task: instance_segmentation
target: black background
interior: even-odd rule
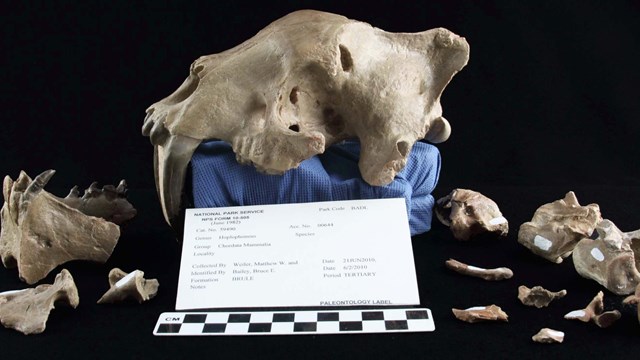
[[[0,17],[0,119],[0,173],[16,178],[21,169],[33,176],[49,167],[58,170],[47,189],[62,197],[72,185],[88,186],[91,182],[116,183],[123,178],[129,183],[131,201],[140,214],[123,228],[119,245],[106,266],[74,262],[64,266],[72,271],[80,290],[81,304],[77,310],[55,309],[43,335],[26,337],[13,331],[0,329],[0,342],[6,357],[34,352],[56,357],[68,354],[129,358],[183,358],[196,353],[227,357],[405,358],[470,356],[492,358],[631,354],[640,352],[640,329],[633,309],[620,305],[622,298],[605,291],[606,308],[623,310],[623,319],[609,330],[561,319],[563,314],[587,304],[601,287],[577,276],[569,259],[559,266],[533,256],[516,243],[517,226],[530,218],[537,207],[574,189],[582,203],[598,202],[604,215],[626,231],[640,227],[637,211],[640,200],[640,151],[636,145],[640,134],[639,6],[633,2],[505,1],[501,2],[445,1],[407,2],[264,2],[260,4],[210,1],[189,3],[133,2],[129,4],[102,2],[39,4],[27,2],[4,8]],[[422,305],[434,310],[437,331],[429,334],[229,338],[153,338],[151,332],[159,313],[173,309],[180,249],[163,221],[154,191],[151,144],[140,133],[145,107],[174,91],[186,77],[190,63],[201,55],[223,51],[246,40],[269,23],[294,10],[307,8],[335,12],[392,32],[414,32],[443,26],[466,38],[471,47],[470,62],[452,81],[441,98],[445,116],[452,124],[452,138],[439,146],[444,162],[436,198],[456,187],[474,188],[496,199],[512,228],[508,239],[460,244],[438,223],[430,233],[413,238]],[[107,271],[116,265],[128,271],[139,268],[162,283],[158,297],[145,305],[99,306],[92,304],[107,289]],[[486,267],[510,266],[517,275],[506,283],[487,283],[450,274],[442,265],[449,256]],[[489,304],[500,304],[511,316],[509,324],[465,324],[450,316],[450,308]],[[568,290],[569,296],[545,310],[524,308],[515,298],[518,284]],[[555,346],[534,345],[529,338],[543,326],[567,331],[566,344]],[[1,270],[0,291],[23,288],[14,270]]]

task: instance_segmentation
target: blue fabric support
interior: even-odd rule
[[[298,168],[288,171],[282,175],[266,175],[258,172],[254,167],[238,164],[230,145],[221,141],[211,141],[200,144],[191,159],[193,196],[195,208],[199,208],[310,202],[359,199],[392,198],[405,198],[411,235],[415,235],[428,231],[431,227],[432,211],[435,201],[431,193],[437,184],[440,168],[440,154],[435,146],[418,141],[412,149],[405,167],[389,185],[378,187],[370,186],[361,178],[358,167],[360,146],[358,142],[344,142],[330,147],[322,154],[303,161]]]

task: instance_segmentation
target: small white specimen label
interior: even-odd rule
[[[490,220],[489,223],[491,225],[498,225],[503,224],[508,222],[506,218],[502,216],[498,217],[497,217]]]
[[[600,262],[602,262],[604,259],[605,258],[603,253],[597,248],[593,248],[590,253],[593,258]]]
[[[560,331],[550,329],[549,331],[548,329],[548,333],[550,336],[563,337],[565,336],[565,333]]]
[[[584,310],[575,310],[570,312],[565,315],[565,318],[570,319],[580,318],[584,316],[586,314]]]
[[[132,279],[137,274],[138,270],[136,270],[128,274],[117,282],[116,281],[115,287],[119,288],[120,287],[124,285]]]
[[[466,268],[468,268],[468,270],[475,271],[485,271],[486,269],[470,265]]]
[[[475,306],[477,307],[472,307],[465,310],[466,311],[473,311],[486,310],[486,307],[484,306]]]
[[[536,235],[534,239],[534,245],[538,248],[544,251],[548,251],[551,247],[552,246],[552,242],[548,239],[539,235]]]

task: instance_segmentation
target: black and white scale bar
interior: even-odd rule
[[[424,332],[435,331],[435,324],[430,310],[425,308],[403,308],[405,309],[341,310],[265,311],[233,312],[210,312],[196,313],[168,312],[161,314],[155,327],[153,334],[157,336],[196,336],[219,335],[272,335],[329,334]]]

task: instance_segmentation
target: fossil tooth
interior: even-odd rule
[[[438,200],[435,211],[438,218],[443,224],[449,226],[455,238],[459,240],[467,240],[481,233],[494,233],[500,236],[506,236],[508,232],[508,220],[503,216],[495,202],[482,194],[471,190],[463,189],[455,189],[448,195]]]
[[[610,326],[621,317],[621,313],[617,310],[609,311],[604,312],[604,305],[603,300],[604,294],[601,290],[584,309],[571,311],[564,316],[565,319],[572,320],[579,320],[583,322],[587,322],[591,321],[601,328],[605,328]]]
[[[6,198],[0,214],[1,227],[0,234],[0,254],[3,264],[7,267],[17,267],[20,278],[29,284],[33,284],[42,279],[57,266],[71,260],[89,260],[99,262],[105,262],[111,254],[118,240],[120,233],[118,225],[100,218],[89,216],[65,204],[63,199],[58,198],[42,189],[54,172],[51,170],[43,172],[32,181],[22,172],[17,181],[13,182],[8,199]],[[19,194],[19,202],[14,201]]]
[[[79,193],[77,186],[73,188],[68,196],[59,200],[72,208],[77,209],[86,215],[102,218],[119,225],[133,218],[137,213],[136,209],[131,205],[126,198],[126,183],[122,180],[117,188],[112,185],[105,185],[101,190],[98,186],[97,182],[92,183],[85,191],[82,197],[78,197]]]
[[[143,135],[148,136],[154,146],[154,164],[157,189],[165,218],[170,224],[175,223],[180,212],[181,200],[186,169],[195,148],[204,140],[219,139],[231,144],[239,163],[250,164],[266,174],[279,174],[296,167],[305,159],[324,152],[325,148],[348,138],[358,138],[361,144],[360,173],[367,183],[376,186],[389,184],[403,167],[414,143],[422,138],[435,142],[445,141],[451,133],[451,125],[442,115],[441,95],[453,76],[468,63],[469,46],[465,39],[441,28],[415,33],[389,33],[368,24],[325,12],[305,10],[292,13],[270,24],[253,37],[234,48],[218,54],[203,56],[194,61],[185,80],[176,91],[148,108],[142,128]]]
[[[29,289],[10,291],[0,293],[0,321],[4,327],[14,329],[27,335],[41,333],[45,330],[47,321],[51,310],[55,308],[54,304],[64,303],[74,308],[78,307],[79,301],[78,292],[72,276],[65,268],[56,277],[53,285],[45,284]]]
[[[567,294],[567,290],[563,290],[556,292],[552,292],[540,286],[534,286],[533,288],[529,288],[523,285],[518,288],[518,299],[525,305],[530,306],[534,306],[538,308],[546,307],[554,300],[563,298]]]
[[[511,269],[504,267],[497,268],[493,269],[486,269],[477,267],[463,263],[453,259],[450,259],[445,262],[446,267],[461,274],[481,278],[485,280],[491,281],[495,281],[509,279],[514,275]]]
[[[455,317],[460,320],[465,322],[474,323],[484,321],[499,321],[508,322],[508,315],[499,307],[495,305],[491,305],[487,306],[479,306],[470,308],[463,310],[454,308],[452,311]]]
[[[100,304],[121,302],[127,299],[133,299],[140,303],[152,299],[157,293],[159,285],[157,279],[144,279],[144,271],[136,270],[130,273],[126,273],[118,268],[113,268],[109,274],[109,279],[110,289],[96,302]]]
[[[596,230],[599,236],[594,240],[587,238],[581,240],[575,247],[573,255],[573,261],[576,271],[582,276],[596,281],[617,295],[627,295],[633,293],[640,282],[640,273],[637,268],[640,264],[640,260],[633,251],[640,247],[640,230],[626,233],[619,230],[613,222],[605,219],[597,225]]]
[[[590,236],[598,223],[602,220],[598,204],[592,204],[584,206],[580,205],[574,193],[569,191],[564,198],[542,206],[536,210],[531,221],[521,225],[518,234],[518,242],[529,249],[535,254],[555,263],[560,263],[571,254],[576,244],[583,238]]]
[[[555,330],[548,328],[542,328],[539,332],[532,337],[532,339],[534,342],[550,344],[553,343],[562,343],[564,339],[565,333],[561,331]]]

